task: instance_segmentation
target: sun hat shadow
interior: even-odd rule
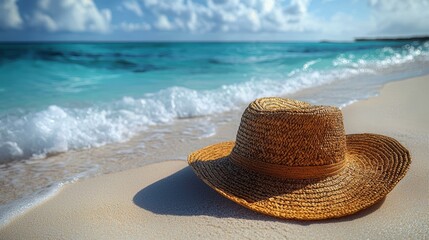
[[[239,205],[223,197],[204,183],[193,173],[192,169],[188,166],[144,188],[137,192],[133,198],[133,202],[138,206],[153,213],[163,215],[186,216],[210,216],[220,218],[231,218],[292,223],[302,225],[306,225],[323,223],[349,221],[366,216],[379,208],[382,204],[384,199],[378,203],[356,214],[336,219],[323,220],[314,222],[294,220],[281,219],[257,213]]]
[[[158,181],[142,189],[133,197],[133,203],[140,207],[156,214],[166,215],[187,216],[198,216],[203,215],[221,218],[231,217],[264,220],[276,220],[275,218],[258,214],[232,202],[224,198],[202,182],[193,172],[190,167],[185,167],[177,172]]]

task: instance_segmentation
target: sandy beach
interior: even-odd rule
[[[371,207],[351,216],[331,220],[307,222],[282,220],[258,214],[244,208],[222,197],[196,177],[185,161],[175,159],[113,174],[108,174],[66,185],[58,194],[14,219],[0,230],[0,239],[191,239],[381,239],[425,239],[429,237],[429,176],[429,109],[426,105],[429,101],[429,75],[387,84],[382,90],[379,96],[366,100],[357,102],[343,109],[345,127],[347,133],[360,133],[369,132],[391,136],[408,148],[412,156],[412,164],[406,176],[385,199]],[[234,139],[239,122],[234,121],[223,125],[216,136],[202,140],[196,145],[181,146],[180,152],[191,152],[202,146],[221,140]]]

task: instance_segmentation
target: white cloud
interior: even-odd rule
[[[3,0],[1,1],[0,2],[0,28],[9,28],[16,29],[21,27],[23,21],[22,21],[18,8],[16,4],[17,0]]]
[[[168,19],[165,15],[159,15],[158,18],[157,22],[155,24],[156,28],[158,28],[160,30],[170,30],[174,28]]]
[[[138,16],[143,16],[143,12],[141,8],[140,7],[139,3],[134,0],[130,1],[123,2],[123,4],[124,8],[134,13]]]
[[[259,30],[261,26],[261,22],[258,14],[255,10],[251,9],[247,14],[248,19],[251,24],[252,29],[253,31],[257,31]]]
[[[307,9],[309,4],[309,0],[292,0],[290,5],[287,7],[286,11],[293,14],[297,15],[298,14],[305,14],[307,13]]]
[[[35,12],[32,19],[34,24],[44,26],[45,29],[49,31],[54,31],[58,30],[58,27],[54,20],[49,16],[40,12]]]
[[[305,19],[307,15],[308,11],[309,0],[292,0],[289,2],[282,0],[220,0],[194,1],[190,0],[186,1],[182,0],[143,0],[146,11],[155,16],[153,25],[159,30],[168,31],[215,32],[219,31],[224,32],[253,32],[257,31],[270,32],[299,31],[305,31],[311,28]]]
[[[374,25],[373,34],[399,35],[406,34],[429,34],[429,0],[369,0],[368,3],[372,10],[372,20]]]
[[[133,23],[123,22],[119,25],[119,29],[120,29],[127,32],[142,31],[147,31],[151,29],[151,27],[149,24],[145,23]]]
[[[262,13],[264,14],[268,13],[272,11],[275,5],[275,0],[265,0],[262,5]]]
[[[219,33],[229,33],[220,35],[243,36],[247,34],[251,36],[263,36],[280,36],[289,38],[296,36],[310,36],[315,38],[338,39],[351,39],[356,36],[423,35],[429,34],[429,0],[367,0],[368,13],[356,14],[352,10],[357,1],[352,1],[350,8],[341,8],[329,16],[319,14],[324,8],[308,10],[312,0],[125,0],[115,5],[121,12],[130,15],[121,18],[112,24],[111,10],[98,8],[94,0],[35,0],[32,7],[18,9],[17,2],[22,0],[0,0],[0,29],[15,29],[33,27],[44,29],[51,32],[61,31],[76,32],[108,32],[113,29],[127,32],[155,30],[188,33],[202,33],[215,36]],[[336,4],[329,0],[321,0],[325,4]],[[132,22],[133,17],[138,20]]]
[[[90,31],[91,32],[108,32],[110,28],[111,14],[110,10],[106,9],[99,10],[96,5],[92,0],[38,0],[38,7],[32,15],[31,24],[35,26],[41,27],[49,31],[59,31],[82,32]]]
[[[344,12],[337,12],[328,19],[324,20],[316,19],[309,12],[304,20],[311,21],[313,26],[315,26],[320,36],[331,39],[352,39],[355,37],[361,37],[370,36],[374,37],[393,36],[425,35],[429,34],[429,26],[428,22],[429,16],[429,0],[368,0],[369,13],[366,18],[357,18],[352,14]]]

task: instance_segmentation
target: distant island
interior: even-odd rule
[[[390,37],[372,38],[356,38],[353,40],[357,42],[364,41],[425,41],[429,40],[429,36],[413,36],[409,37]]]

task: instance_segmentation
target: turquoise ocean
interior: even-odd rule
[[[51,152],[62,152],[74,149],[93,147],[126,139],[150,125],[174,121],[178,118],[187,118],[224,112],[263,96],[283,96],[303,89],[346,80],[353,78],[355,82],[349,89],[341,89],[322,102],[340,106],[374,95],[385,82],[428,72],[429,52],[429,42],[355,42],[349,43],[76,43],[0,44],[0,162],[43,156]]]
[[[18,172],[19,164],[32,158],[42,162],[50,155],[75,150],[96,148],[103,145],[127,141],[134,136],[160,124],[174,125],[180,119],[217,115],[238,109],[256,98],[266,96],[287,96],[309,88],[329,86],[329,90],[303,99],[316,104],[327,104],[343,107],[358,100],[377,95],[382,86],[389,82],[429,73],[429,41],[365,41],[344,43],[316,42],[198,43],[7,43],[0,43],[0,180],[1,184],[10,186],[11,170]],[[14,181],[20,182],[20,175],[16,174]],[[9,199],[1,203],[10,203]]]

